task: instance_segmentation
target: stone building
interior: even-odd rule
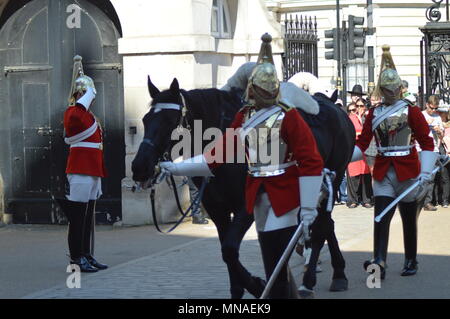
[[[421,0],[405,0],[401,1],[389,0],[373,0],[373,25],[376,29],[374,40],[376,74],[378,74],[378,66],[381,59],[382,45],[386,44],[390,45],[393,57],[401,77],[409,82],[410,91],[418,92],[420,69],[420,42],[423,36],[419,29],[426,24],[426,9],[432,5],[433,1]],[[317,17],[319,41],[319,77],[333,79],[337,77],[337,67],[335,60],[325,60],[325,49],[324,44],[327,40],[324,36],[324,30],[335,28],[337,23],[336,14],[336,0],[280,0],[276,1],[268,0],[267,5],[278,21],[283,22],[286,15],[309,15]],[[358,59],[349,64],[347,88],[351,88],[355,84],[361,84],[366,90],[368,82],[367,47],[366,48],[366,58]],[[365,18],[364,27],[367,27],[367,0],[340,0],[341,11],[340,21],[348,21],[349,14]],[[445,17],[445,9],[441,7],[441,13]]]
[[[25,223],[60,223],[65,219],[51,197],[64,193],[64,167],[68,149],[63,140],[62,114],[67,106],[73,55],[82,55],[86,74],[94,78],[98,93],[93,109],[103,125],[105,138],[105,155],[110,176],[104,180],[103,191],[104,195],[98,206],[97,220],[110,223],[122,221],[127,224],[151,223],[147,192],[131,193],[130,164],[143,136],[142,117],[148,110],[150,100],[146,85],[148,74],[160,89],[167,88],[175,76],[183,89],[221,87],[232,73],[244,62],[257,59],[262,33],[272,33],[277,66],[281,65],[282,42],[280,25],[268,11],[263,0],[59,0],[0,0],[0,106],[1,112],[0,125],[0,218],[8,222]],[[168,190],[163,188],[159,191],[158,209],[163,212],[162,221],[169,220],[174,205],[168,200]]]

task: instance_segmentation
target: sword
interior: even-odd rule
[[[90,236],[91,236],[90,246],[90,250],[91,256],[94,256],[95,238],[95,224],[96,220],[95,215],[95,211],[96,203],[94,203],[94,209],[92,219],[92,223],[91,232]]]
[[[301,236],[303,232],[303,222],[301,222],[296,231],[292,237],[283,254],[277,264],[267,284],[266,285],[264,290],[260,298],[261,299],[265,299],[268,295],[282,268],[288,260],[296,244]]]
[[[413,190],[417,187],[423,183],[421,181],[417,181],[409,187],[401,194],[390,204],[376,217],[375,218],[375,222],[379,223],[383,217],[387,214],[387,212],[391,209],[396,205],[406,196]],[[432,176],[438,172],[441,168],[445,166],[450,162],[450,157],[448,156],[444,156],[446,157],[440,159],[439,162],[440,162],[438,166],[433,170],[431,174]],[[445,159],[445,164],[444,162]]]

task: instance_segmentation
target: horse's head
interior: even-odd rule
[[[181,115],[182,104],[183,104],[177,79],[174,79],[169,89],[161,92],[151,81],[148,76],[148,88],[152,101],[150,111],[143,117],[144,131],[144,138],[132,163],[133,180],[140,182],[146,182],[155,175],[155,167],[169,150],[171,146],[171,135],[173,130],[178,126]]]

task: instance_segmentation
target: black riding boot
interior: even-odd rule
[[[94,244],[93,239],[93,235],[95,219],[95,212],[96,200],[89,200],[86,215],[84,222],[83,233],[83,255],[88,261],[91,265],[100,270],[108,269],[108,266],[104,264],[99,263],[93,256],[93,246]]]
[[[87,208],[87,203],[75,202],[64,199],[59,199],[57,200],[60,205],[62,210],[66,215],[68,219],[69,223],[68,236],[68,243],[70,254],[71,259],[70,264],[75,264],[79,266],[81,272],[95,272],[98,270],[90,264],[87,259],[83,256],[82,252],[83,226]]]
[[[382,219],[379,223],[374,222],[374,250],[373,259],[364,263],[364,267],[366,271],[370,264],[376,264],[380,267],[381,275],[381,279],[385,279],[385,271],[387,267],[386,263],[387,259],[387,254],[389,237],[389,233],[390,223],[393,216],[395,212],[396,207],[394,206]],[[394,199],[394,198],[383,196],[376,196],[375,199],[375,217],[379,215]]]
[[[268,281],[280,259],[297,227],[296,226],[267,232],[259,232],[258,235],[267,281]],[[290,273],[288,265],[285,265],[280,272],[271,289],[268,295],[269,299],[297,299],[299,298],[295,284]]]
[[[421,207],[416,201],[409,203],[399,203],[399,208],[402,220],[403,228],[403,232],[405,255],[405,262],[404,267],[401,273],[401,276],[410,276],[415,275],[418,269],[417,263],[417,222]]]

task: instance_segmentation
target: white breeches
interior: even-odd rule
[[[373,184],[374,197],[380,196],[384,196],[393,198],[397,198],[401,194],[409,187],[417,181],[417,179],[411,179],[401,182],[398,181],[396,173],[394,168],[392,164],[386,174],[385,178],[381,182],[374,180]],[[406,203],[415,201],[418,191],[421,188],[419,187],[413,190],[400,201]]]
[[[268,196],[266,192],[259,192],[256,199],[254,209],[254,216],[257,232],[266,232],[281,229],[298,225],[298,217],[299,207],[279,217],[275,215],[270,202]]]
[[[70,193],[67,197],[68,200],[76,202],[81,202],[86,203],[90,200],[96,200],[102,195],[101,184],[101,178],[99,177],[86,175],[74,174],[66,174],[70,185]]]

